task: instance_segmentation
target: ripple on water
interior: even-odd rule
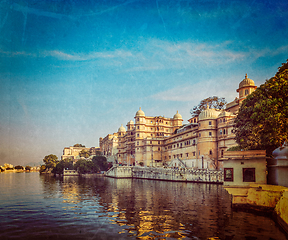
[[[16,174],[6,177],[0,174],[1,183],[5,183],[6,187],[0,186],[0,222],[1,226],[0,239],[12,238],[17,239],[43,239],[43,235],[48,239],[139,239],[143,240],[150,239],[207,239],[211,237],[218,237],[222,239],[256,239],[261,240],[270,239],[287,239],[275,223],[269,218],[249,213],[232,211],[230,197],[220,185],[178,183],[142,180],[97,178],[85,179],[76,177],[68,178],[57,178],[46,176],[41,176],[32,173],[23,180],[21,174]]]

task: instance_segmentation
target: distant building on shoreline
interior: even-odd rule
[[[87,152],[90,156],[96,155],[96,152],[101,150],[100,149],[99,147],[93,147],[89,148],[85,147],[77,147],[71,146],[69,147],[65,147],[63,151],[63,155],[61,156],[61,160],[63,160],[69,158],[73,160],[77,160],[81,158],[80,153],[83,151]]]
[[[227,104],[225,110],[216,110],[208,107],[196,117],[189,119],[188,124],[182,125],[183,120],[182,117],[178,112],[171,118],[159,116],[146,116],[144,112],[140,108],[136,113],[134,118],[135,122],[131,120],[127,124],[125,129],[122,124],[117,133],[109,134],[105,137],[99,139],[100,150],[107,156],[124,165],[164,166],[168,166],[175,159],[177,159],[188,168],[201,169],[223,169],[222,161],[218,161],[223,157],[224,153],[227,149],[236,145],[235,139],[235,135],[233,131],[234,119],[240,106],[242,101],[257,88],[252,80],[248,78],[246,73],[245,78],[241,81],[237,90],[239,96],[233,101]],[[178,167],[175,161],[175,167]]]

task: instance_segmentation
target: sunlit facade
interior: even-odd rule
[[[183,124],[182,116],[178,112],[171,118],[160,116],[146,116],[141,107],[136,113],[134,119],[128,122],[125,129],[122,124],[117,133],[109,134],[104,138],[100,138],[100,150],[107,156],[113,155],[117,163],[125,165],[162,166],[168,166],[172,160],[177,159],[188,168],[201,169],[223,169],[222,163],[217,160],[223,157],[224,152],[229,148],[236,145],[233,129],[234,119],[241,103],[246,97],[256,89],[254,81],[248,78],[246,73],[245,78],[241,81],[237,90],[239,96],[233,101],[227,104],[225,110],[219,110],[207,108],[201,112],[199,116],[189,119],[187,124]],[[175,161],[174,167],[178,167]]]
[[[96,155],[96,152],[101,150],[100,149],[99,147],[93,147],[89,148],[85,147],[75,147],[71,146],[69,147],[65,147],[63,150],[63,155],[61,156],[61,160],[67,159],[69,158],[73,160],[77,160],[81,158],[80,157],[79,155],[82,150],[84,150],[90,154],[88,155]]]

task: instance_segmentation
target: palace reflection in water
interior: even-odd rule
[[[160,239],[208,239],[215,236],[222,240],[255,239],[261,240],[286,239],[285,235],[270,217],[256,215],[251,213],[232,211],[229,194],[220,185],[156,181],[129,179],[116,179],[100,177],[89,178],[71,177],[54,178],[36,173],[0,173],[0,239],[67,239],[71,240],[78,239]]]
[[[63,209],[69,213],[74,212],[74,218],[84,220],[86,225],[92,224],[91,218],[96,221],[93,230],[86,228],[86,233],[92,233],[98,227],[99,223],[106,233],[112,229],[117,230],[112,237],[125,239],[130,237],[140,239],[182,238],[193,239],[207,239],[211,237],[218,237],[222,239],[285,239],[284,235],[270,218],[249,213],[231,211],[231,200],[228,194],[221,185],[203,184],[127,179],[113,179],[101,177],[91,178],[66,177],[58,179],[42,176],[41,175],[45,198],[51,198],[58,197],[62,199]],[[96,230],[90,237],[96,237],[102,233]]]

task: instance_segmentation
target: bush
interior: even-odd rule
[[[234,146],[232,147],[226,150],[229,151],[241,151],[241,147],[239,146]]]

